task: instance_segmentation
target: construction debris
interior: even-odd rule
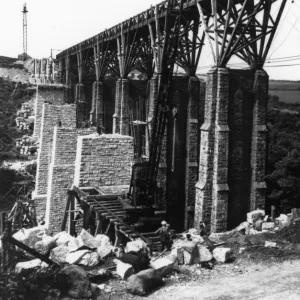
[[[213,256],[216,261],[223,263],[227,263],[232,257],[232,253],[231,248],[217,248],[213,250]]]
[[[44,228],[42,227],[36,227],[27,229],[24,228],[15,233],[12,237],[18,241],[22,242],[24,244],[29,247],[34,248],[34,247],[37,242],[42,240],[44,233]]]
[[[26,270],[41,267],[42,261],[39,259],[34,259],[34,260],[23,262],[21,262],[17,263],[15,267],[15,271],[16,273],[20,273],[24,270]]]
[[[131,294],[143,296],[147,294],[152,290],[164,284],[161,276],[159,272],[156,270],[152,269],[148,269],[143,271],[142,271],[129,277],[127,285],[127,289]]]
[[[114,293],[112,287],[103,283],[111,278],[110,268],[114,268],[109,262],[115,265],[115,277],[127,282],[127,291],[136,295],[145,295],[163,284],[163,277],[169,278],[176,277],[181,278],[176,272],[186,269],[193,269],[200,276],[204,275],[206,267],[213,268],[231,262],[235,258],[253,256],[256,251],[269,251],[280,256],[285,246],[272,239],[270,233],[275,232],[274,236],[282,236],[292,232],[298,232],[295,225],[297,221],[292,220],[290,225],[284,224],[290,216],[282,215],[278,218],[282,221],[270,222],[270,217],[264,217],[260,211],[255,211],[247,217],[253,223],[244,222],[232,231],[220,234],[214,234],[209,237],[205,236],[201,237],[194,228],[182,234],[177,234],[172,247],[171,252],[166,250],[150,259],[147,245],[143,240],[128,241],[124,248],[114,248],[111,244],[107,235],[100,234],[95,237],[83,229],[79,235],[75,238],[65,232],[61,232],[52,237],[40,226],[29,230],[21,230],[14,235],[29,245],[34,245],[34,249],[64,269],[60,272],[60,276],[67,270],[69,273],[68,296],[77,297],[94,293]],[[27,270],[35,270],[45,268],[49,268],[49,264],[44,263],[41,258],[19,263],[15,266],[16,272],[21,273]],[[74,285],[80,276],[83,293]],[[288,251],[294,253],[297,249],[289,246]],[[240,245],[237,249],[231,244],[235,241]],[[256,230],[258,221],[261,226],[261,230]],[[61,283],[65,280],[58,276]],[[72,269],[66,269],[66,264]],[[117,252],[121,254],[116,258]],[[121,249],[126,250],[124,254]],[[294,212],[292,216],[298,213]]]
[[[175,260],[172,260],[168,257],[163,257],[151,262],[150,261],[150,265],[153,269],[157,270],[162,277],[165,276],[173,271],[175,263]]]
[[[134,269],[132,265],[128,263],[125,263],[117,259],[115,261],[117,266],[116,268],[116,272],[122,279],[126,279],[132,275],[134,274]]]
[[[64,267],[57,276],[59,283],[66,288],[67,288],[67,292],[68,296],[69,296],[76,299],[89,298],[92,296],[91,285],[86,273],[81,267],[74,265]]]

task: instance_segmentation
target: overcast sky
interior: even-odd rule
[[[50,57],[50,49],[56,49],[63,50],[137,14],[162,1],[159,0],[50,0],[27,0],[28,18],[28,54],[34,58]],[[23,52],[22,31],[22,25],[23,17],[21,12],[23,8],[24,0],[2,0],[2,4],[0,12],[0,55],[14,57]],[[293,5],[291,0],[288,1],[279,29],[269,55],[272,59],[300,55],[300,0],[295,0]],[[294,64],[297,66],[287,67],[267,67],[269,64],[266,62],[266,69],[272,79],[279,79],[300,80],[300,59],[291,61],[271,63],[274,65],[287,65]],[[199,67],[199,72],[204,73],[208,70],[201,67],[211,64],[211,55],[208,46],[203,52]],[[278,6],[281,0],[276,5]]]

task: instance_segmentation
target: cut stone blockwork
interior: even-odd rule
[[[80,83],[76,85],[76,96],[77,114],[77,126],[80,128],[85,125],[85,123],[87,119],[87,106],[86,99],[84,91],[84,85]]]
[[[208,73],[207,80],[207,88],[205,106],[205,121],[201,128],[201,136],[199,178],[196,187],[195,218],[194,216],[195,227],[199,226],[199,221],[204,221],[209,231],[218,232],[234,227],[243,220],[249,210],[264,207],[265,199],[264,193],[266,186],[264,180],[266,168],[267,132],[266,121],[268,94],[268,76],[264,71],[242,70],[234,70],[215,68]]]
[[[52,154],[51,163],[49,167],[47,202],[46,207],[46,228],[50,230],[52,233],[60,231],[61,224],[64,213],[66,202],[66,196],[68,187],[72,184],[74,180],[75,164],[77,144],[77,137],[80,136],[89,135],[95,132],[95,129],[72,129],[59,127],[55,127],[53,137]]]
[[[90,112],[90,122],[92,122],[92,124],[96,124],[102,126],[104,126],[104,89],[103,82],[99,81],[97,81],[93,83],[93,87],[92,94],[93,92],[92,101],[92,108]]]
[[[228,69],[224,69],[218,68],[217,98],[216,109],[215,128],[214,163],[212,208],[211,223],[211,231],[216,232],[225,231],[227,228],[228,196],[229,189],[228,184],[228,163],[229,141],[228,113],[229,91],[229,73]]]
[[[205,116],[203,125],[201,127],[200,161],[199,162],[199,178],[196,187],[195,215],[194,220],[194,227],[198,229],[200,221],[203,221],[210,231],[212,203],[213,189],[214,152],[215,124],[216,101],[217,97],[217,86],[218,76],[217,69],[211,69],[207,74],[205,107]]]
[[[250,209],[254,211],[257,207],[263,209],[265,205],[265,194],[266,188],[265,179],[267,155],[267,116],[268,94],[268,85],[269,79],[267,73],[263,71],[256,71],[255,76],[254,85],[255,92],[254,96],[253,121],[252,139],[251,154],[251,167],[252,171],[251,186],[251,194]]]
[[[113,116],[113,133],[118,133],[124,135],[128,135],[129,133],[129,101],[130,97],[129,90],[129,80],[127,79],[118,79],[116,83],[116,91],[115,108],[115,112]]]
[[[75,172],[74,184],[81,187],[90,186],[100,187],[101,186],[106,186],[129,185],[131,176],[131,170],[134,154],[133,137],[115,134],[111,135],[107,134],[102,135],[94,134],[92,135],[78,137],[76,160],[75,165],[76,165]]]
[[[51,85],[47,84],[38,84],[37,87],[35,105],[35,120],[33,138],[37,141],[40,137],[41,126],[42,116],[43,104],[45,103],[49,103],[55,105],[60,105],[64,104],[64,85],[60,84],[55,84]]]
[[[53,105],[46,103],[44,103],[43,107],[41,129],[40,143],[37,162],[36,187],[33,193],[33,197],[36,201],[37,216],[45,213],[47,188],[48,184],[48,179],[49,165],[51,161],[51,157],[52,143],[54,127],[60,122],[62,127],[72,128],[76,128],[76,105]]]
[[[186,138],[185,149],[186,153],[185,172],[185,218],[184,216],[185,224],[184,223],[185,229],[188,229],[192,221],[189,213],[194,211],[195,195],[195,186],[197,182],[198,178],[198,155],[199,133],[199,113],[200,91],[200,80],[196,77],[191,77],[189,80],[189,99],[187,108],[186,129]]]

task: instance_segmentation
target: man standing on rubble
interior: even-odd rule
[[[167,225],[166,221],[162,221],[161,224],[162,225],[155,233],[160,235],[161,245],[162,248],[161,251],[164,251],[166,247],[167,248],[168,248],[169,234],[169,228],[165,225]]]

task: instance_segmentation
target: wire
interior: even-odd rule
[[[268,66],[263,66],[267,68],[270,67],[286,67],[295,66],[299,66],[300,64],[290,64],[288,65],[282,65]]]
[[[280,44],[272,53],[270,56],[271,57],[283,44],[289,36],[296,23],[297,23],[300,17],[298,17],[290,29],[288,33],[284,39]]]

